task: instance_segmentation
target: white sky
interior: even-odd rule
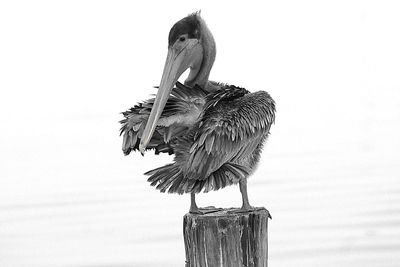
[[[1,107],[2,121],[14,116],[48,116],[53,109],[62,114],[79,114],[83,112],[112,112],[128,106],[154,92],[150,87],[159,83],[166,52],[168,31],[175,21],[193,11],[200,9],[215,36],[218,51],[217,59],[210,78],[243,86],[252,90],[264,89],[270,91],[277,99],[282,91],[297,96],[305,95],[311,87],[320,87],[320,93],[312,98],[324,97],[336,90],[342,91],[356,87],[362,87],[366,90],[377,87],[393,87],[399,85],[400,51],[398,6],[395,1],[257,1],[247,3],[240,1],[201,1],[194,4],[190,1],[131,2],[125,1],[6,1],[1,3],[0,17],[1,43],[1,88],[4,93]]]

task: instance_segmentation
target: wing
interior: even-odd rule
[[[148,146],[147,149],[155,149],[155,153],[166,152],[172,155],[173,151],[172,141],[177,137],[181,135],[193,126],[197,122],[206,102],[206,92],[198,86],[191,88],[184,85],[178,82],[172,91],[157,125],[156,129]],[[154,98],[136,105],[128,111],[122,113],[125,118],[119,122],[122,124],[120,135],[123,135],[123,139],[122,150],[126,156],[133,150],[134,151],[138,149],[140,141],[154,102]]]
[[[208,96],[204,113],[192,142],[182,142],[176,149],[176,161],[181,167],[185,175],[190,179],[203,180],[223,166],[229,163],[239,163],[247,157],[249,157],[262,142],[268,134],[271,126],[275,119],[275,103],[268,93],[261,91],[254,93],[249,93],[244,89],[231,86],[223,90],[219,91],[213,95]]]

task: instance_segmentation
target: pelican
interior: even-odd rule
[[[275,120],[275,102],[267,92],[261,91],[251,93],[244,88],[217,82],[209,81],[209,75],[216,56],[216,46],[213,36],[198,11],[176,22],[170,30],[168,38],[168,52],[161,80],[156,97],[138,104],[122,114],[126,117],[121,122],[121,134],[123,138],[122,150],[126,156],[132,151],[139,150],[143,155],[146,150],[153,149],[156,154],[163,153],[175,154],[174,162],[148,172],[148,182],[162,192],[183,194],[191,193],[190,213],[206,213],[205,209],[199,209],[195,200],[195,194],[223,188],[238,183],[242,197],[242,206],[239,211],[247,212],[255,209],[249,203],[247,191],[247,179],[255,169],[264,143]],[[183,85],[177,80],[188,69],[191,69]]]

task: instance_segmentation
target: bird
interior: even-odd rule
[[[250,205],[247,190],[247,179],[255,171],[264,144],[270,133],[271,126],[275,121],[275,102],[267,92],[259,91],[252,93],[241,87],[209,80],[209,76],[216,56],[216,46],[214,38],[200,12],[194,12],[176,22],[170,30],[168,37],[168,52],[160,84],[155,98],[139,103],[121,114],[125,117],[121,121],[120,133],[123,137],[122,149],[125,155],[138,150],[142,155],[149,150],[154,150],[155,154],[166,153],[175,155],[173,163],[148,171],[145,175],[149,176],[148,182],[162,192],[182,194],[187,193],[191,195],[189,213],[204,214],[209,210],[197,207],[195,195],[199,193],[218,190],[230,185],[239,184],[242,200],[242,205],[238,212],[247,212],[257,209]],[[188,76],[183,84],[178,81],[179,77],[189,68]]]

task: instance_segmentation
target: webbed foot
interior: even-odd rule
[[[236,208],[228,211],[228,213],[246,213],[254,211],[265,210],[268,212],[268,216],[271,220],[272,218],[270,212],[263,207],[254,207],[249,205],[247,206],[242,206],[240,209]]]
[[[208,206],[210,207],[198,208],[194,208],[189,210],[189,213],[193,214],[197,214],[202,215],[217,212],[223,210],[222,208],[217,208],[213,206]]]

